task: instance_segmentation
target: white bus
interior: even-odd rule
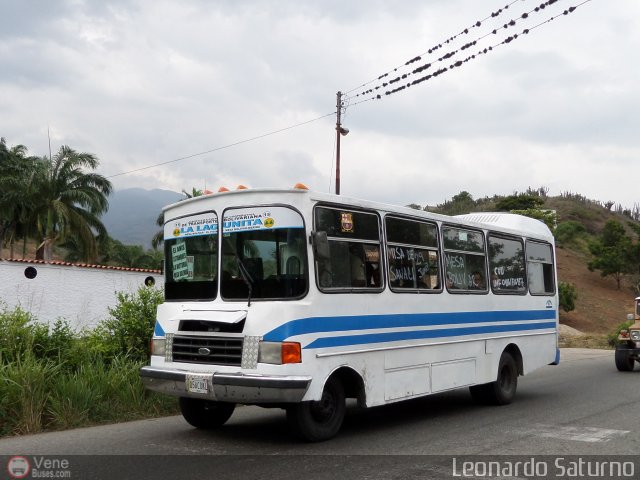
[[[292,431],[307,441],[326,440],[339,432],[345,413],[345,398],[355,398],[361,407],[372,407],[468,386],[474,399],[482,403],[507,404],[515,397],[518,376],[559,361],[558,338],[558,303],[553,235],[542,222],[516,214],[488,213],[452,217],[312,191],[299,184],[294,189],[240,189],[185,200],[165,208],[165,302],[158,307],[150,364],[140,370],[145,387],[177,397],[185,420],[197,428],[216,428],[228,421],[237,403],[284,408]]]

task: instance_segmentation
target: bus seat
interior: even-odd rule
[[[260,281],[264,279],[262,258],[246,258],[242,261],[253,281]]]
[[[292,256],[287,259],[286,264],[286,274],[291,275],[298,275],[301,273],[300,270],[301,265],[300,260],[297,256]]]

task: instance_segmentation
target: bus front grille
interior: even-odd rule
[[[174,362],[179,362],[205,364],[219,365],[240,366],[242,356],[243,338],[175,335],[173,338],[172,349],[172,358]]]

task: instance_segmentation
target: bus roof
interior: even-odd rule
[[[493,227],[502,230],[509,230],[516,234],[525,234],[548,239],[553,238],[551,231],[542,221],[521,215],[501,212],[482,212],[453,216],[444,215],[426,211],[413,209],[409,207],[389,204],[340,195],[297,188],[245,188],[219,192],[186,199],[164,207],[163,211],[173,210],[175,208],[193,210],[197,203],[221,198],[228,195],[251,196],[260,195],[273,196],[281,202],[282,196],[290,194],[295,195],[306,194],[313,201],[333,203],[362,208],[370,208],[389,213],[396,213],[406,215],[413,215],[427,219],[445,222],[466,224],[470,222],[475,223],[477,227],[489,229]]]

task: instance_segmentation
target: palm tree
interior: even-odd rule
[[[162,228],[152,237],[151,243],[152,247],[157,250],[164,242],[164,212],[160,212],[156,220],[156,225]],[[192,187],[192,192],[190,193],[183,189],[182,192],[185,196],[184,200],[200,196],[202,196],[206,190],[205,191]]]
[[[156,225],[162,228],[155,233],[151,241],[152,248],[156,250],[163,244],[164,240],[164,213],[165,212],[161,211],[156,219]]]
[[[41,241],[36,258],[50,261],[54,244],[64,241],[71,236],[75,236],[82,247],[86,261],[95,259],[97,253],[96,236],[106,236],[106,229],[98,217],[108,209],[107,196],[112,192],[112,185],[104,176],[94,173],[84,173],[83,168],[97,169],[99,162],[97,157],[88,153],[79,153],[67,146],[62,146],[52,159],[44,159],[47,167],[37,179],[38,193],[40,200],[34,211],[37,215],[37,226]]]
[[[34,221],[32,213],[35,204],[39,198],[39,193],[35,188],[35,179],[39,177],[45,166],[41,159],[27,155],[27,148],[23,145],[16,145],[8,150],[5,140],[1,137],[0,142],[0,240],[3,244],[8,243],[10,247],[10,257],[14,258],[14,245],[18,237],[23,237],[23,259],[26,253],[26,246],[27,238],[33,233],[32,228]]]

